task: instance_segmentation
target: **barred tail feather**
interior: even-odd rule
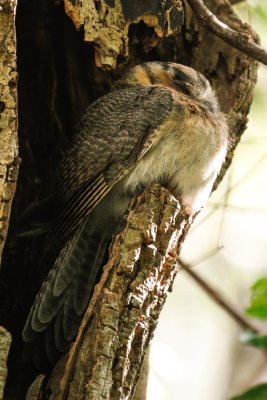
[[[33,342],[40,333],[45,336],[45,352],[48,359],[53,362],[57,359],[60,353],[66,351],[75,337],[84,312],[92,295],[95,284],[111,239],[112,233],[110,230],[104,232],[100,237],[91,230],[89,220],[75,233],[73,237],[66,245],[55,262],[54,267],[48,276],[39,293],[31,310],[23,332],[23,339],[27,342]]]

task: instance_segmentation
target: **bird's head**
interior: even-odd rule
[[[187,66],[180,64],[169,62],[147,62],[134,67],[125,72],[123,76],[118,80],[116,86],[136,85],[137,84],[147,86],[163,86],[175,91],[176,92],[190,97],[199,102],[205,108],[212,112],[218,111],[218,105],[217,100],[208,80],[199,72]]]

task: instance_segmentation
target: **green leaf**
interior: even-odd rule
[[[251,389],[239,396],[231,398],[230,400],[266,400],[267,398],[267,384],[261,384],[256,386],[251,388]]]
[[[262,278],[257,281],[254,284],[251,289],[252,289],[251,305],[250,306],[246,311],[250,316],[256,317],[262,319],[267,320],[267,278]]]
[[[267,335],[261,336],[256,335],[252,332],[250,331],[247,331],[243,332],[240,338],[241,342],[247,345],[250,345],[256,347],[263,348],[267,347]]]

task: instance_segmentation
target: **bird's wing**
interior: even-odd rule
[[[45,253],[51,260],[56,255],[75,231],[83,220],[105,195],[109,192],[110,188],[106,182],[103,172],[99,172],[87,180],[73,193],[71,195],[61,209],[49,234],[47,239],[47,243],[45,249]]]
[[[62,203],[62,208],[47,239],[47,249],[46,253],[57,254],[59,250],[67,239],[75,230],[81,222],[118,181],[123,178],[141,157],[148,151],[159,131],[161,125],[165,122],[172,110],[173,100],[171,92],[167,89],[159,87],[151,87],[137,86],[114,91],[102,97],[90,106],[77,127],[75,139],[73,145],[60,164],[57,174],[57,197]]]
[[[114,177],[110,178],[105,170],[111,163],[125,166],[126,160],[133,164],[130,154],[135,153],[139,156],[139,150],[142,154],[152,145],[152,138],[157,135],[160,127],[168,117],[172,110],[173,100],[171,91],[163,87],[147,87],[139,85],[113,91],[99,99],[90,106],[77,126],[75,139],[73,144],[61,163],[57,173],[57,196],[64,200],[95,175],[97,171],[103,171],[109,185],[113,185]]]
[[[54,319],[54,345],[60,350],[65,347],[75,334],[83,311],[89,299],[99,267],[112,232],[100,232],[92,225],[97,225],[93,210],[103,197],[107,196],[107,203],[100,212],[104,215],[109,203],[107,193],[133,168],[138,160],[148,151],[159,132],[161,125],[165,122],[172,111],[173,100],[172,95],[167,89],[156,87],[152,88],[139,86],[116,90],[101,98],[90,106],[77,128],[77,132],[73,146],[63,159],[57,173],[57,196],[64,205],[48,238],[47,247],[41,265],[46,269],[46,262],[51,269],[34,303],[25,326],[23,336],[25,341],[30,342],[35,339],[36,333],[46,331]],[[109,222],[106,229],[115,230]],[[52,340],[50,332],[46,339]],[[53,253],[52,261],[48,256]]]

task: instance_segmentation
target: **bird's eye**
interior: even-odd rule
[[[177,89],[187,95],[191,95],[192,89],[192,80],[188,74],[184,73],[185,72],[181,70],[177,68],[178,69],[173,70],[173,77],[172,77],[174,85],[178,88]]]

